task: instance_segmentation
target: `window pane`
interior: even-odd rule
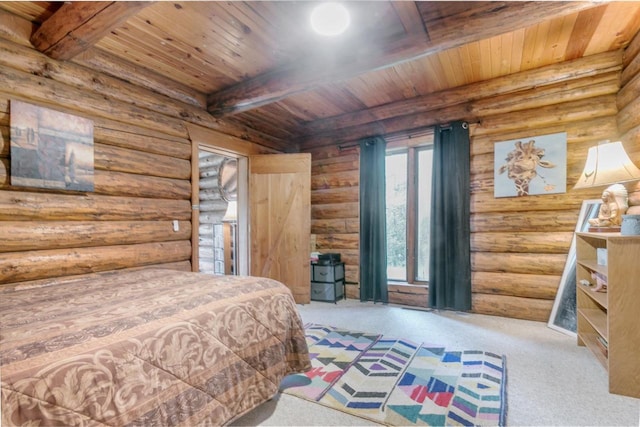
[[[417,161],[417,171],[418,175],[417,192],[417,224],[416,265],[416,280],[423,281],[428,281],[429,277],[430,226],[432,176],[431,174],[433,149],[423,149],[418,152]]]
[[[400,154],[392,154],[386,156],[386,216],[387,238],[387,274],[389,280],[407,281],[406,264],[406,222],[407,176],[407,153]]]

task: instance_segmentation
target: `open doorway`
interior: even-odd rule
[[[199,197],[198,260],[200,272],[217,275],[239,275],[238,226],[238,160],[219,153],[199,148],[198,152],[199,180]]]

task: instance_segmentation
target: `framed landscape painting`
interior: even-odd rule
[[[31,187],[80,191],[94,191],[94,167],[93,122],[84,118],[15,100],[11,100],[10,111],[11,182],[13,186]]]

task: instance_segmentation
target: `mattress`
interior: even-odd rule
[[[290,291],[282,283],[266,278],[231,276],[214,276],[165,270],[98,273],[87,277],[29,285],[13,285],[0,289],[0,369],[2,393],[2,425],[163,425],[226,425],[275,395],[283,376],[311,369],[302,323]]]

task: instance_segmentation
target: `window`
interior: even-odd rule
[[[430,230],[431,199],[432,189],[432,176],[431,172],[432,166],[433,152],[432,147],[417,150],[418,157],[416,166],[417,184],[416,190],[417,202],[417,215],[415,227],[417,236],[416,255],[416,270],[415,279],[418,281],[428,281],[429,275]]]
[[[431,201],[431,182],[432,152],[431,138],[428,138],[429,145],[409,146],[397,142],[389,143],[386,158],[386,203],[387,247],[387,273],[388,280],[419,284],[428,282],[429,272],[430,223]]]
[[[387,275],[389,280],[407,281],[407,215],[407,152],[395,154],[387,154],[386,159],[386,219],[387,241]]]

